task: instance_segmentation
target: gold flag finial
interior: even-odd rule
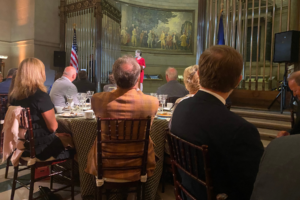
[[[73,26],[74,29],[76,29],[76,23],[74,23]]]

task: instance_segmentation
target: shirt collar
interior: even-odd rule
[[[71,82],[67,77],[63,76],[62,77],[62,78],[68,80],[70,82]]]
[[[218,99],[225,105],[226,104],[226,100],[224,98],[217,94],[213,92],[206,90],[202,88],[199,90],[210,94],[214,96]]]

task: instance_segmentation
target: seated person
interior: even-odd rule
[[[186,88],[189,92],[190,93],[185,96],[176,100],[175,105],[174,103],[173,112],[176,107],[181,101],[190,97],[192,97],[198,92],[200,88],[198,72],[199,68],[198,64],[193,66],[187,67],[184,72],[183,79],[184,79],[184,83]]]
[[[105,85],[103,89],[104,92],[108,92],[114,90],[117,86],[115,82],[115,80],[113,76],[113,74],[109,74],[109,82],[110,84]]]
[[[212,175],[213,191],[216,195],[224,193],[228,195],[228,199],[233,200],[249,200],[252,192],[253,186],[258,170],[260,160],[264,150],[259,133],[256,127],[237,115],[229,111],[225,106],[225,100],[229,95],[238,85],[242,77],[243,60],[241,55],[234,49],[228,46],[218,45],[207,49],[201,56],[199,60],[199,73],[201,89],[191,98],[186,99],[178,104],[173,114],[171,128],[171,132],[181,138],[196,145],[208,145],[210,164],[212,171]],[[183,172],[180,172],[183,186],[193,195],[198,199],[206,199],[206,188],[190,177]],[[199,171],[203,173],[200,178],[205,181],[203,169],[199,164]]]
[[[16,70],[17,72],[17,68],[13,68],[9,70],[7,76],[6,80],[0,83],[0,94],[7,94],[9,93],[9,89],[11,84],[12,77],[15,72]]]
[[[27,58],[21,62],[16,75],[14,87],[10,93],[11,103],[12,106],[20,106],[24,108],[30,107],[35,143],[35,147],[36,157],[41,160],[46,160],[53,156],[56,159],[63,159],[69,157],[69,151],[65,151],[65,148],[69,146],[74,147],[71,135],[64,133],[55,133],[58,126],[55,116],[54,107],[47,92],[47,88],[43,85],[46,80],[45,69],[44,64],[39,60],[35,58]],[[22,153],[24,157],[30,157],[29,147],[29,143],[25,143],[26,150]],[[24,138],[29,139],[29,135],[26,134]]]
[[[117,89],[111,92],[104,92],[93,95],[91,103],[95,115],[104,118],[146,118],[150,115],[153,119],[158,109],[158,102],[157,98],[147,95],[138,90],[138,81],[140,77],[140,67],[134,58],[128,56],[124,56],[115,61],[113,68],[113,72],[117,85]],[[129,152],[136,153],[140,152],[141,148],[140,144],[135,144],[128,146],[112,144],[106,144],[102,148],[103,152],[103,156],[112,155],[117,155],[121,156]],[[129,171],[104,171],[104,178],[120,179],[130,181],[135,181],[140,180],[140,169]],[[96,140],[88,155],[88,162],[86,172],[93,175],[97,175],[97,144]],[[155,157],[152,140],[149,140],[147,168],[147,175],[148,177],[152,176],[155,168]],[[103,161],[104,166],[110,167],[117,166],[121,167],[130,164],[137,165],[142,161],[138,158],[136,159],[119,159],[112,163]],[[122,136],[122,130],[118,133]],[[105,128],[105,126],[101,128]]]
[[[168,82],[157,89],[157,94],[159,95],[161,94],[165,94],[169,96],[167,97],[182,97],[188,94],[188,92],[182,84],[181,84],[177,81],[178,77],[177,69],[170,67],[166,70],[166,81]]]
[[[61,72],[57,72],[55,75],[54,80],[54,82],[62,76],[62,73]],[[53,84],[48,88],[48,94],[50,94]]]
[[[298,159],[300,156],[299,145],[300,139],[300,135],[299,134],[295,135],[289,136],[279,138],[274,140],[268,145],[262,158],[260,164],[259,171],[256,178],[252,195],[251,200],[291,200],[298,200],[300,196],[300,191],[298,186],[300,185],[300,179],[296,178],[300,176],[299,170],[300,166],[300,160]]]
[[[87,91],[91,91],[96,92],[96,89],[95,84],[94,84],[87,80],[87,72],[85,71],[80,71],[78,74],[78,76],[79,80],[73,82],[73,84],[77,87],[78,93],[86,93]]]
[[[300,94],[300,71],[296,71],[289,76],[288,81],[288,85],[290,89],[293,93],[294,97],[298,100],[296,101],[299,102]],[[293,128],[289,131],[280,131],[277,136],[278,137],[285,136],[289,135],[300,134],[300,106],[298,103],[297,110],[296,117],[297,115],[296,121]]]
[[[66,106],[67,98],[67,96],[69,96],[73,97],[73,101],[75,104],[79,104],[79,102],[77,98],[77,94],[78,92],[76,87],[72,82],[75,80],[76,76],[76,70],[73,66],[70,66],[66,67],[63,73],[63,76],[55,81],[50,92],[50,96],[52,103],[53,101],[54,106]]]

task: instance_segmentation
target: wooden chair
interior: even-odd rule
[[[8,95],[6,94],[0,94],[0,154],[2,159],[3,147],[3,143],[4,139],[3,136],[4,136],[2,132],[4,121],[5,115],[7,111],[7,105]],[[7,178],[8,171],[10,160],[10,156],[7,160],[5,175],[5,178]]]
[[[71,177],[70,184],[62,187],[58,189],[52,190],[52,193],[71,187],[71,199],[74,200],[74,170],[73,172],[74,164],[74,160],[72,155],[71,158],[66,159],[54,160],[42,162],[37,161],[33,164],[27,167],[31,170],[30,182],[28,183],[23,183],[18,180],[18,178],[19,166],[15,167],[14,168],[14,173],[12,187],[11,196],[10,200],[14,200],[14,198],[15,190],[20,188],[22,187],[26,187],[29,191],[29,198],[27,199],[31,200],[38,199],[46,195],[46,194],[38,196],[40,197],[33,198],[34,184],[36,182],[42,180],[46,178],[51,177],[50,188],[52,189],[53,180],[53,176],[57,175],[61,175],[62,173],[67,171],[71,171]],[[34,135],[32,126],[32,122],[29,108],[25,108],[27,109],[23,109],[23,111],[21,115],[20,126],[22,128],[23,128],[27,129],[27,133],[29,136],[30,158],[31,159],[35,159],[36,157],[35,152],[34,139]],[[67,161],[67,160],[71,160],[72,164],[71,169],[59,171],[60,172],[55,172],[51,171],[49,175],[38,178],[35,178],[35,170],[40,167],[51,166],[56,164],[59,163]],[[28,162],[21,157],[20,159],[20,163],[24,164],[28,164]],[[17,188],[16,187],[16,183],[19,183],[21,186]],[[29,187],[27,186],[30,185]]]
[[[228,196],[225,194],[219,194],[216,196],[213,191],[213,187],[212,183],[211,172],[209,161],[208,152],[208,146],[204,145],[200,146],[195,145],[184,140],[174,135],[168,130],[167,134],[171,157],[172,166],[175,191],[176,200],[182,200],[181,194],[184,194],[190,198],[196,200],[194,196],[188,192],[186,188],[181,184],[180,177],[177,170],[181,170],[185,174],[196,181],[200,184],[206,187],[207,196],[207,200],[225,200]],[[200,176],[204,176],[205,180],[201,180]],[[198,169],[203,169],[204,167],[204,172]],[[203,165],[202,167],[201,162]]]
[[[137,193],[137,200],[145,199],[145,183],[147,179],[147,165],[148,149],[151,118],[150,116],[146,119],[106,119],[98,117],[97,120],[97,160],[98,166],[97,170],[98,176],[96,177],[97,193],[97,200],[102,200],[102,194],[107,194],[109,199],[110,189],[124,190],[128,190],[122,193]],[[102,155],[102,144],[113,144],[117,146],[119,144],[125,144],[132,145],[132,143],[144,143],[143,153],[142,155],[126,156],[111,156],[107,157]],[[110,182],[103,176],[105,171],[113,171],[118,170],[127,171],[137,169],[141,171],[141,179],[137,181],[131,182],[123,182],[121,183],[117,181]],[[122,159],[138,159],[138,158],[142,160],[141,165],[132,166],[126,167],[121,166],[119,167],[103,167],[103,159],[109,160]],[[137,126],[138,130],[136,138],[133,137],[133,133]],[[102,127],[103,123],[107,125],[107,131],[103,131]],[[129,189],[133,187],[137,189],[129,191]],[[141,132],[141,126],[142,128],[144,124],[145,128]],[[105,188],[106,193],[101,192]],[[113,193],[121,193],[119,190]],[[141,191],[142,193],[142,199],[141,196]]]

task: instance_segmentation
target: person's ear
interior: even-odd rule
[[[238,81],[238,82],[236,86],[237,88],[238,86],[240,83],[240,82],[242,79],[243,78],[241,74]]]

